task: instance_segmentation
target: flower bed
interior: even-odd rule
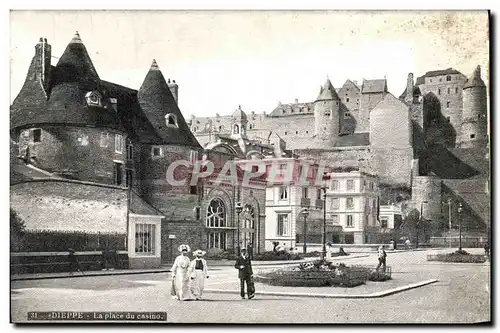
[[[473,255],[463,250],[458,250],[452,253],[432,255],[428,255],[427,260],[430,261],[453,262],[451,263],[483,263],[486,261],[486,257],[483,255]]]
[[[286,252],[280,252],[274,253],[276,252],[268,251],[270,252],[266,252],[259,254],[254,254],[254,256],[253,260],[258,261],[265,261],[284,260],[299,260],[303,258],[299,255]]]
[[[262,274],[256,277],[255,281],[273,285],[282,286],[305,287],[339,286],[346,287],[354,287],[365,283],[370,276],[371,269],[359,266],[347,266],[341,263],[336,265],[323,260],[318,260],[313,262],[303,263],[290,269],[282,269]]]

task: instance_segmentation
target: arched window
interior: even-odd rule
[[[249,204],[246,204],[244,207],[244,221],[243,228],[255,229],[255,212],[253,206]]]
[[[214,198],[210,203],[207,209],[206,220],[206,226],[211,228],[226,227],[226,209],[224,204],[222,200],[218,198]]]
[[[235,124],[233,130],[233,134],[239,134],[239,125]]]
[[[178,128],[178,124],[176,115],[172,114],[168,114],[164,116],[166,117],[165,118],[166,126],[169,127],[173,127]]]
[[[222,132],[223,130],[223,126],[219,126],[219,132]]]

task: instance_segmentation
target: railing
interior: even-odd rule
[[[458,237],[443,237],[430,237],[430,243],[432,246],[443,247],[450,247],[450,239],[451,241],[451,247],[456,247],[460,246],[460,238]],[[471,237],[463,236],[461,239],[461,246],[464,248],[482,248],[488,241],[488,237]]]

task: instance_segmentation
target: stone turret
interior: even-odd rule
[[[330,80],[327,78],[326,82],[320,89],[319,94],[314,103],[315,133],[315,137],[320,140],[327,141],[329,146],[333,146],[337,139],[339,134],[339,98]]]

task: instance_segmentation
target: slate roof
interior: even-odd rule
[[[187,125],[160,70],[155,62],[149,71],[139,91],[106,81],[100,79],[84,45],[77,32],[69,44],[55,67],[51,66],[50,77],[50,87],[46,92],[36,77],[36,60],[33,56],[24,85],[11,106],[11,129],[15,131],[21,128],[35,125],[48,124],[56,124],[82,126],[109,127],[127,132],[130,136],[143,143],[184,145],[199,148],[201,147]],[[103,107],[88,106],[85,99],[86,93],[97,90],[102,96]],[[168,113],[176,115],[178,128],[167,127],[165,117]],[[109,99],[115,97],[117,104],[116,111]]]
[[[324,85],[320,88],[320,92],[317,98],[316,97],[316,101],[327,100],[339,100],[337,93],[328,77]]]
[[[377,79],[373,80],[363,80],[361,91],[363,93],[378,93],[387,92],[387,80],[385,79]]]
[[[431,77],[445,75],[457,74],[461,74],[460,72],[452,68],[448,68],[444,70],[438,70],[430,71],[426,72],[424,76],[427,77]]]
[[[267,116],[271,117],[282,116],[307,115],[312,113],[314,109],[314,102],[309,102],[305,103],[298,103],[280,104]]]

